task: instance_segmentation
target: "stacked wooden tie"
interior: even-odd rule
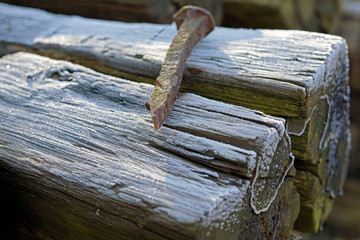
[[[10,182],[20,179],[17,188],[9,188],[17,196],[23,192],[13,190],[25,188],[25,197],[36,196],[37,202],[26,201],[19,203],[49,222],[46,228],[47,234],[56,234],[56,225],[67,226],[69,231],[97,236],[99,229],[115,237],[125,233],[135,237],[153,236],[174,239],[228,237],[232,239],[258,236],[283,238],[288,235],[297,214],[297,200],[292,183],[300,195],[300,213],[295,225],[298,230],[316,232],[330,211],[333,199],[341,193],[347,170],[350,146],[348,68],[347,46],[343,38],[329,35],[297,31],[231,29],[219,27],[199,43],[189,58],[183,79],[181,91],[194,93],[225,102],[262,111],[273,116],[189,94],[179,96],[174,111],[160,132],[152,132],[150,115],[143,106],[152,85],[135,83],[95,72],[81,66],[24,53],[6,56],[1,59],[1,74],[3,115],[1,164],[5,181]],[[175,25],[133,24],[50,14],[43,11],[1,4],[0,12],[1,26],[0,51],[3,55],[19,51],[26,51],[80,64],[104,73],[140,82],[153,83],[158,74],[170,42],[176,31]],[[46,212],[37,211],[41,205],[54,208],[46,198],[47,194],[59,206],[66,206],[67,217],[61,217],[63,210],[57,210],[55,222]],[[296,176],[291,169],[290,144],[286,132],[291,137],[292,152],[295,157]],[[94,229],[85,227],[90,222],[97,224],[100,213],[105,214],[103,222]],[[75,217],[79,210],[85,211],[83,216]],[[68,221],[77,221],[76,225],[68,226]],[[40,187],[32,189],[38,180]],[[287,132],[283,119],[287,120]]]

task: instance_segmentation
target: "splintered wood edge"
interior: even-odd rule
[[[62,79],[71,75],[75,68],[80,74],[85,74],[88,72],[90,78],[94,78],[95,83],[90,84],[91,88],[89,89],[88,94],[92,94],[97,91],[106,91],[102,93],[110,99],[117,99],[116,88],[116,84],[113,86],[111,82],[107,82],[108,86],[101,86],[101,80],[96,81],[98,75],[100,80],[106,76],[83,67],[62,61],[56,61],[30,54],[22,53],[18,53],[16,54],[7,56],[1,59],[3,60],[11,60],[7,63],[11,63],[12,59],[14,62],[18,61],[21,66],[25,67],[31,71],[31,74],[26,74],[21,70],[22,74],[28,78],[34,75],[35,79],[31,80],[29,79],[27,84],[35,84],[30,82],[41,80],[41,77],[56,78],[58,77]],[[229,106],[235,114],[240,114],[236,110],[240,112],[249,112],[245,115],[251,120],[250,115],[257,116],[256,123],[259,124],[259,121],[266,125],[273,126],[279,131],[284,134],[283,120],[279,119],[273,119],[273,120],[265,115],[259,115],[259,112],[255,111],[249,111],[244,108],[229,105],[224,105],[225,106]],[[132,83],[125,80],[124,84],[141,86],[140,91],[142,97],[144,97],[144,91],[148,93],[152,86],[147,87],[143,84]],[[137,98],[132,100],[129,98],[130,103],[134,101],[140,106],[142,106],[142,100],[136,94]],[[12,68],[11,64],[4,63],[4,68],[7,69]],[[72,85],[71,81],[69,82],[65,81],[60,84],[69,84],[70,90]],[[189,94],[191,95],[186,95],[184,99],[188,96],[191,98],[197,96]],[[218,112],[224,111],[226,112],[224,108],[219,108]],[[30,69],[33,67],[37,68],[37,72]],[[2,71],[2,74],[8,75],[7,71]],[[203,103],[199,102],[195,104],[204,104],[210,106],[205,102]],[[210,108],[214,108],[215,104],[211,104]],[[272,121],[266,121],[263,119],[268,119]],[[219,106],[223,106],[223,102],[219,105]],[[21,62],[25,62],[27,64],[22,64]],[[115,78],[111,78],[111,80],[116,80]],[[288,170],[288,168],[285,172],[285,176]],[[197,171],[204,172],[201,169]],[[90,89],[94,87],[94,91]],[[127,93],[131,95],[135,93]],[[220,174],[212,174],[218,176]],[[51,72],[47,73],[48,69]],[[146,113],[145,109],[142,110]],[[87,84],[86,82],[81,84]],[[86,88],[86,85],[82,86]],[[273,202],[273,199],[269,200]]]

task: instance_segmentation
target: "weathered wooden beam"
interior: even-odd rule
[[[330,0],[326,1],[320,0],[222,0],[224,9],[224,18],[223,25],[230,27],[255,28],[284,29],[298,29],[333,33],[338,23],[340,16],[340,0]]]
[[[189,58],[182,82],[182,91],[192,92],[219,100],[263,111],[270,114],[286,118],[292,141],[292,151],[296,158],[296,168],[311,173],[297,180],[307,180],[307,184],[298,184],[303,202],[313,202],[302,207],[313,209],[307,214],[303,214],[297,225],[302,231],[316,232],[325,218],[331,206],[331,200],[341,192],[341,188],[346,176],[350,144],[349,119],[348,59],[345,39],[336,36],[298,31],[230,29],[219,27],[198,44]],[[50,14],[42,11],[11,6],[2,4],[0,15],[3,23],[0,27],[1,39],[1,53],[7,53],[21,49],[36,52],[49,56],[77,62],[100,71],[134,80],[153,83],[158,74],[167,50],[176,30],[175,25],[133,24],[94,20]],[[316,185],[323,190],[310,197],[311,192],[307,193],[305,185]],[[300,223],[309,221],[315,223],[306,227]]]
[[[0,162],[2,183],[9,183],[7,191],[19,197],[20,205],[30,213],[30,224],[43,221],[45,230],[53,238],[70,239],[78,234],[87,239],[233,239],[240,237],[246,239],[274,237],[281,240],[289,234],[299,210],[299,199],[292,182],[285,179],[295,160],[290,155],[290,140],[285,130],[284,120],[267,116],[259,112],[189,94],[180,95],[168,120],[160,131],[154,130],[150,116],[144,105],[152,90],[152,85],[133,82],[98,73],[84,67],[27,53],[17,53],[0,58],[0,137]]]

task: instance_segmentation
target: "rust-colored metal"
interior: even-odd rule
[[[178,29],[167,52],[165,59],[151,95],[149,105],[155,129],[160,129],[168,116],[169,116],[174,104],[182,78],[186,61],[188,58],[192,49],[200,40],[214,29],[215,23],[211,14],[206,10],[199,7],[191,6],[185,6],[176,13],[173,17]]]

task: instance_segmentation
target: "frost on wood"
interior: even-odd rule
[[[317,196],[311,197],[312,192],[302,191],[303,207],[313,209],[302,220],[313,218],[315,224],[308,228],[299,227],[303,231],[317,231],[331,208],[331,202],[334,196],[341,195],[349,161],[350,138],[349,125],[349,116],[348,59],[346,42],[340,37],[323,34],[299,31],[231,29],[218,27],[197,45],[190,56],[184,73],[181,91],[196,93],[211,98],[262,111],[268,114],[275,115],[286,119],[292,142],[292,151],[295,157],[295,167],[311,173],[305,180],[300,175],[293,182],[300,183],[304,180],[309,185],[319,184],[322,189]],[[96,20],[50,14],[42,11],[1,4],[0,13],[1,24],[0,29],[0,52],[4,54],[22,49],[33,51],[56,58],[66,59],[83,64],[104,72],[138,81],[153,82],[158,75],[167,50],[176,31],[175,25],[135,24]],[[302,184],[297,184],[298,189],[303,188]]]
[[[289,157],[290,142],[285,129],[283,119],[270,117],[259,112],[211,100],[192,94],[180,95],[168,120],[160,131],[153,130],[151,118],[143,105],[152,90],[152,85],[133,82],[101,74],[81,66],[62,61],[58,61],[27,53],[17,53],[3,57],[0,61],[0,83],[1,89],[0,166],[6,170],[15,169],[24,178],[35,176],[40,182],[35,186],[42,191],[49,183],[53,189],[91,204],[99,201],[102,210],[114,214],[139,227],[134,230],[146,235],[149,231],[166,239],[209,238],[235,239],[239,236],[267,236],[275,229],[264,227],[272,221],[289,221],[276,231],[281,236],[288,234],[297,214],[298,199],[291,184],[284,179],[291,164]],[[291,201],[293,207],[274,212],[274,208],[284,208],[278,201],[292,194],[294,199],[283,201],[284,207]],[[259,222],[255,229],[248,229],[246,222]],[[125,225],[119,225],[124,231]],[[33,185],[30,180],[28,187]]]

